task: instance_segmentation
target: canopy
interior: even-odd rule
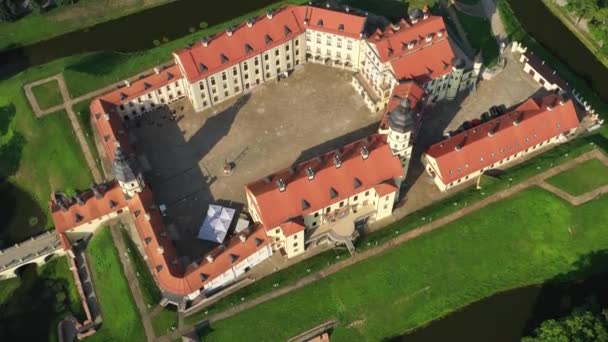
[[[204,240],[220,243],[224,241],[232,221],[235,214],[235,209],[219,206],[221,205],[210,204],[207,215],[199,231],[198,238]]]

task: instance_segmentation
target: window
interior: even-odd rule
[[[326,213],[329,213],[331,209],[329,206],[327,209],[326,207]]]
[[[254,65],[256,66],[259,65],[259,61],[257,57],[256,57],[254,61]]]
[[[248,64],[245,62],[243,65],[243,70],[246,71],[248,70]]]
[[[167,85],[166,88],[167,92],[168,91],[171,89],[170,85]]]
[[[277,50],[279,49],[275,50],[275,56],[279,56],[279,50]]]
[[[299,46],[299,40],[295,40],[294,44],[295,46]]]
[[[318,44],[321,44],[321,37],[319,36],[317,36],[316,41]]]
[[[203,101],[203,106],[206,107],[207,105],[207,101]]]
[[[216,84],[215,79],[214,77],[211,77],[211,85],[215,85]]]
[[[279,65],[280,63],[280,61],[278,60],[276,60],[275,65]]]
[[[369,191],[366,191],[365,193],[365,197],[368,197],[369,195]]]
[[[269,57],[269,55],[267,54],[264,55],[264,60],[267,61],[268,61]]]
[[[314,227],[317,226],[317,222],[316,221],[312,223],[313,228]]]
[[[240,88],[239,87],[235,87],[234,90],[235,92],[239,92],[240,90]]]
[[[356,201],[358,200],[358,196],[354,196],[353,200]]]
[[[339,204],[339,206],[340,208],[344,206],[344,201],[341,201]]]
[[[342,42],[340,38],[338,38],[337,43],[337,47],[340,48],[342,47]]]
[[[315,212],[314,215],[315,218],[319,216],[319,213],[317,212]]]
[[[296,243],[295,241],[293,244],[293,247],[297,247],[298,245],[297,241]]]
[[[222,72],[221,76],[224,81],[227,79],[226,72]]]
[[[389,206],[385,204],[383,208],[386,210],[388,207]]]
[[[266,73],[266,78],[270,78],[270,73]]]
[[[229,94],[229,92],[227,91],[224,92],[225,97],[227,97]]]
[[[244,80],[245,78],[247,80],[249,77],[248,73],[247,75],[246,73],[244,76]]]
[[[279,234],[280,233],[280,229],[278,228],[275,229],[275,234]]]
[[[214,96],[213,100],[214,98],[214,102],[217,102],[218,101],[218,97],[216,96]]]
[[[161,89],[158,89],[157,92],[159,94],[161,94],[162,93]]]
[[[180,96],[182,96],[182,92],[181,91],[177,91],[177,95]]]
[[[352,50],[352,45],[351,41],[348,41],[347,44],[347,48],[348,50]]]
[[[327,37],[326,43],[329,47],[330,45],[331,47],[332,43],[331,37]]]

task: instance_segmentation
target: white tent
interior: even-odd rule
[[[224,207],[218,205],[210,204],[207,215],[199,231],[198,238],[204,240],[220,243],[222,243],[226,237],[227,233],[235,214],[235,209]]]

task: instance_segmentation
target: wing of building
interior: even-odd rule
[[[564,142],[569,135],[573,134],[580,123],[572,100],[566,100],[555,94],[551,94],[541,99],[529,99],[510,112],[433,145],[426,152],[423,157],[423,162],[427,171],[433,179],[440,190],[444,191],[460,184],[470,179],[474,179],[487,170],[504,167],[508,164],[516,161],[544,146]]]

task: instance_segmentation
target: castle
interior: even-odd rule
[[[190,300],[221,290],[257,264],[279,251],[289,258],[302,254],[308,246],[324,243],[343,244],[351,251],[360,225],[389,216],[402,197],[401,189],[410,163],[412,148],[426,106],[444,99],[453,99],[458,92],[472,88],[477,81],[481,67],[481,61],[470,62],[451,41],[442,18],[431,14],[426,10],[413,10],[408,18],[381,28],[371,27],[367,17],[347,8],[341,10],[310,6],[287,6],[246,22],[174,53],[174,66],[155,69],[154,73],[97,98],[90,104],[91,115],[107,156],[112,163],[113,182],[92,186],[90,191],[70,197],[54,194],[51,205],[52,217],[65,249],[69,250],[73,242],[89,235],[109,220],[120,216],[132,221],[137,229],[148,265],[166,300],[182,307]],[[304,63],[320,63],[353,72],[352,84],[371,112],[384,111],[377,133],[366,138],[245,185],[247,207],[254,223],[207,254],[186,265],[181,262],[163,221],[162,215],[136,161],[135,150],[129,141],[124,122],[135,119],[160,106],[186,98],[198,112],[239,95],[258,85],[286,76],[297,66]]]

